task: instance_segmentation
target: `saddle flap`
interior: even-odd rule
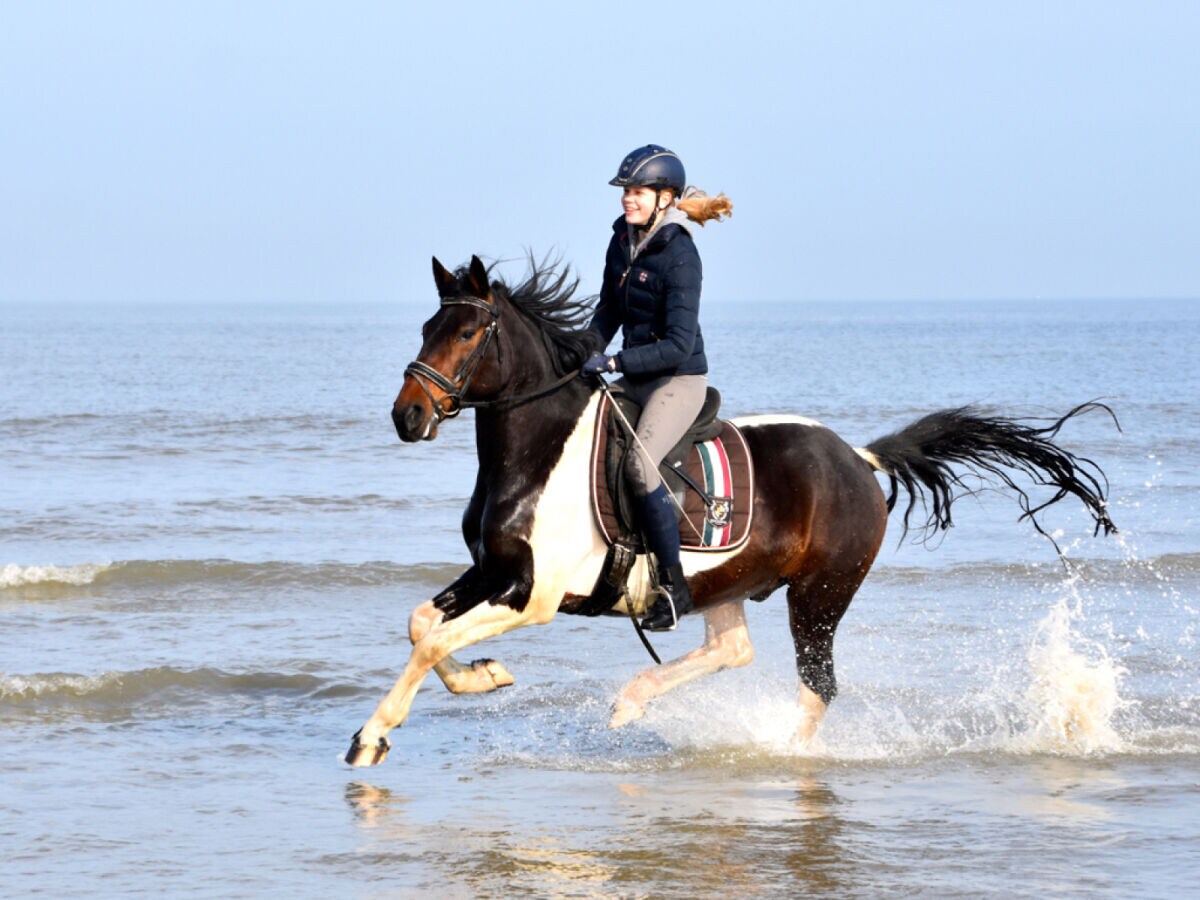
[[[684,438],[664,461],[659,470],[669,488],[683,504],[683,514],[680,520],[681,547],[687,550],[728,551],[741,545],[749,536],[753,509],[754,475],[749,449],[738,427],[716,417],[721,397],[715,389],[709,388],[700,416]],[[591,471],[592,504],[596,522],[607,543],[621,541],[642,548],[630,494],[624,478],[624,458],[632,442],[616,415],[611,414],[609,395],[604,397],[598,407]],[[636,422],[637,406],[627,396],[614,392],[613,401],[619,403],[629,422]]]

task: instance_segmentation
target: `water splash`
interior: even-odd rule
[[[1067,582],[1068,592],[1058,600],[1038,626],[1027,656],[1032,680],[1024,695],[1030,719],[1030,730],[1017,740],[1018,748],[1030,752],[1044,751],[1089,754],[1123,749],[1123,742],[1113,726],[1113,718],[1123,704],[1119,690],[1125,670],[1111,659],[1102,644],[1084,638],[1074,626],[1082,617],[1083,605],[1077,582],[1073,579]]]

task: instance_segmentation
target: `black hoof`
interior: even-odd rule
[[[363,744],[360,739],[362,728],[352,738],[351,745],[344,759],[347,764],[358,767],[372,766],[383,762],[390,748],[390,743],[386,737],[380,737],[375,746],[369,747]]]

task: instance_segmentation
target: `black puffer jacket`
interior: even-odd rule
[[[613,225],[614,234],[608,248],[600,298],[589,328],[599,336],[601,346],[606,346],[620,327],[623,332],[623,350],[618,354],[621,371],[630,379],[644,379],[664,375],[697,375],[707,373],[708,368],[698,317],[702,275],[701,261],[689,232],[677,223],[662,224],[632,263],[630,259],[629,230],[622,216]]]

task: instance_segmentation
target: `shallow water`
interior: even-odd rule
[[[988,493],[956,505],[956,527],[932,548],[890,539],[837,634],[838,695],[815,747],[793,746],[795,684],[782,595],[748,606],[755,664],[682,688],[654,703],[645,719],[615,733],[605,728],[613,696],[648,660],[626,621],[562,619],[479,647],[511,668],[518,684],[491,695],[454,697],[427,681],[384,766],[350,771],[338,758],[405,662],[407,613],[465,567],[457,521],[474,475],[469,415],[444,427],[436,443],[400,446],[386,417],[426,308],[6,307],[0,347],[0,630],[0,881],[5,893],[388,895],[683,896],[720,894],[1168,896],[1189,892],[1200,877],[1200,708],[1198,491],[1200,376],[1190,357],[1200,335],[1200,315],[1181,304],[712,306],[705,331],[728,412],[797,412],[816,417],[859,445],[934,408],[979,400],[1038,415],[1102,395],[1120,413],[1123,434],[1101,415],[1071,423],[1062,441],[1106,468],[1120,537],[1094,540],[1083,513],[1056,509],[1046,519],[1073,563],[1066,569],[1005,496]],[[691,621],[654,643],[667,656],[697,645],[703,627]]]

